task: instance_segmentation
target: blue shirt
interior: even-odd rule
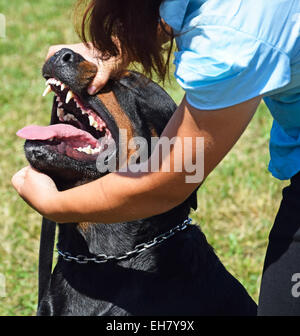
[[[171,26],[177,35],[176,40],[178,50],[175,54],[175,62],[176,67],[175,76],[178,82],[185,91],[187,100],[191,105],[199,109],[211,110],[228,107],[262,95],[274,119],[271,132],[270,147],[271,160],[268,168],[274,176],[280,179],[288,179],[300,171],[300,0],[165,0],[162,4],[160,10],[161,17]]]

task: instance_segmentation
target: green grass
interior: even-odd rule
[[[78,42],[72,26],[71,16],[72,0],[33,0],[29,1],[17,0],[12,1],[0,0],[0,12],[6,16],[7,22],[6,39],[0,39],[0,69],[1,73],[0,96],[0,193],[1,197],[0,218],[0,273],[6,277],[6,297],[0,298],[0,315],[34,315],[37,301],[37,269],[40,226],[41,218],[18,197],[10,185],[11,175],[26,164],[23,152],[23,141],[15,136],[16,131],[26,125],[33,123],[47,124],[49,118],[51,98],[42,99],[41,95],[44,88],[44,82],[40,74],[42,65],[49,46],[55,44]],[[208,239],[227,268],[244,284],[251,295],[257,300],[263,262],[267,241],[267,237],[279,205],[283,183],[272,178],[267,170],[268,158],[268,141],[271,124],[271,116],[262,104],[245,134],[224,161],[211,175],[199,191],[199,208],[192,216],[201,226]],[[182,92],[174,82],[166,88],[178,103],[182,96]]]

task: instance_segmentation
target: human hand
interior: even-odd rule
[[[55,215],[57,211],[57,207],[59,203],[57,199],[59,193],[53,180],[48,176],[39,172],[30,166],[29,166],[22,169],[13,176],[11,181],[13,186],[19,194],[28,204],[42,215],[46,217],[55,221]]]
[[[118,74],[118,73],[126,68],[127,64],[121,56],[114,57],[104,60],[101,59],[101,52],[94,48],[91,43],[87,43],[87,46],[83,43],[77,43],[79,44],[61,45],[55,45],[50,47],[46,59],[47,59],[54,55],[55,53],[64,48],[68,48],[81,55],[88,61],[93,63],[97,66],[98,70],[97,74],[88,89],[88,93],[91,95],[95,94],[103,88],[110,78],[112,78]]]

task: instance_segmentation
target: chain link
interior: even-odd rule
[[[117,256],[109,256],[105,254],[99,254],[94,257],[89,257],[82,255],[73,256],[68,252],[62,252],[57,246],[57,252],[65,261],[69,262],[74,261],[80,264],[86,264],[89,262],[93,262],[98,264],[107,262],[112,260],[119,261],[130,258],[131,256],[140,254],[141,253],[148,249],[158,245],[169,239],[177,233],[183,231],[190,225],[191,225],[192,219],[188,218],[184,222],[173,228],[167,232],[156,237],[152,240],[146,243],[138,244],[140,245],[135,246],[134,250],[125,253],[125,254]]]

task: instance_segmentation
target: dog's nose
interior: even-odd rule
[[[61,50],[60,50],[57,56],[58,56],[56,62],[57,64],[62,65],[66,65],[74,63],[75,59],[75,54],[72,50],[68,49],[63,49]]]

